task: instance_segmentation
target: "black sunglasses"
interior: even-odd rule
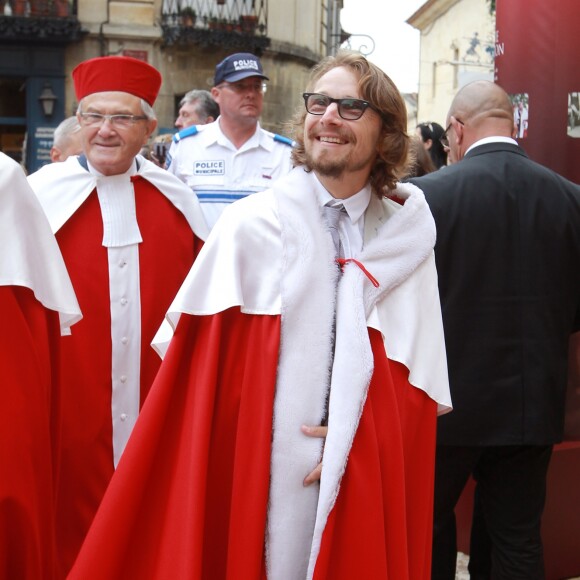
[[[448,148],[449,148],[449,141],[448,132],[452,126],[451,122],[447,127],[442,135],[439,140],[443,147]],[[455,118],[456,121],[463,126],[465,124],[459,119]]]
[[[336,99],[323,94],[313,93],[303,93],[303,96],[307,112],[314,115],[323,115],[330,104],[335,103],[337,104],[338,113],[340,117],[346,120],[357,120],[361,118],[368,107],[374,110],[380,115],[383,116],[381,112],[369,102],[364,100],[352,98],[346,98]]]

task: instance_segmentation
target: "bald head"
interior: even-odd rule
[[[460,89],[452,102],[447,118],[448,126],[453,129],[448,132],[450,157],[452,162],[459,161],[471,145],[477,141],[486,137],[514,137],[515,133],[514,121],[512,104],[506,92],[493,82],[480,80],[469,84]]]
[[[458,92],[451,105],[449,115],[461,120],[465,124],[486,134],[479,137],[497,135],[513,137],[513,108],[509,97],[505,91],[493,82],[481,80],[468,84]]]

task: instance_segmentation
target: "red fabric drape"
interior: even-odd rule
[[[242,315],[237,308],[211,317],[182,317],[164,363],[123,458],[75,566],[70,579],[123,578],[128,570],[138,578],[227,579],[258,579],[264,577],[264,534],[269,484],[271,424],[279,341],[279,318]],[[330,515],[314,577],[319,578],[389,578],[393,580],[427,580],[430,570],[436,403],[408,383],[408,371],[401,365],[387,360],[379,332],[370,331],[377,366],[336,504]]]
[[[264,538],[268,494],[273,400],[280,334],[280,317],[242,315],[237,308],[213,316],[201,317],[182,315],[166,357],[121,461],[70,577],[86,580],[126,578],[128,571],[135,578],[225,579],[258,578],[263,574]]]
[[[527,94],[529,108],[527,136],[519,142],[531,159],[548,167],[576,183],[580,182],[580,118],[571,106],[579,107],[577,94],[580,90],[580,69],[577,65],[578,54],[577,43],[577,28],[580,10],[577,0],[558,0],[557,4],[538,0],[496,0],[496,36],[494,40],[495,56],[494,65],[496,82],[511,95]]]
[[[57,538],[63,575],[67,573],[72,565],[113,473],[111,401],[112,386],[111,373],[111,330],[108,261],[107,248],[102,245],[103,233],[102,219],[97,195],[94,191],[56,235],[84,318],[73,328],[72,336],[63,337],[61,362],[63,409],[62,442],[62,467],[59,476],[57,514]],[[139,260],[141,304],[141,403],[145,400],[161,362],[150,344],[202,244],[194,235],[182,214],[149,182],[139,178],[135,182],[137,218],[143,241],[139,246]]]
[[[0,338],[0,580],[31,580],[56,578],[56,558],[54,524],[54,474],[58,459],[53,444],[58,440],[59,400],[56,384],[56,352],[60,336],[58,314],[43,307],[28,288],[0,286],[0,317],[2,321]]]
[[[315,580],[332,579],[375,578],[385,580],[426,580],[430,578],[436,412],[436,403],[423,392],[408,383],[408,370],[402,365],[387,359],[381,335],[377,330],[369,330],[375,363],[375,370],[336,503],[330,515],[324,534],[314,576]]]

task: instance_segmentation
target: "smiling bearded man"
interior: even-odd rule
[[[296,121],[295,169],[268,189],[231,205],[220,218],[169,311],[168,320],[176,330],[155,383],[70,578],[125,578],[128,570],[137,578],[223,579],[267,577],[278,580],[380,578],[427,580],[430,574],[432,507],[436,415],[450,408],[442,326],[433,253],[436,229],[420,189],[395,183],[404,170],[408,146],[404,101],[388,77],[359,54],[345,53],[325,60],[314,70],[308,93],[303,94],[306,110]],[[333,237],[324,217],[328,204],[345,206],[338,228],[343,257],[337,260]]]

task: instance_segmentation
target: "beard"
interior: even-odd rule
[[[334,153],[328,150],[319,151],[316,156],[314,153],[315,148],[311,145],[316,142],[318,132],[314,130],[308,133],[304,141],[304,157],[306,166],[311,170],[323,177],[334,179],[339,179],[344,177],[346,173],[353,172],[357,172],[367,167],[372,166],[373,159],[376,158],[376,153],[372,152],[372,157],[367,158],[361,157],[357,150],[359,145],[354,134],[347,132],[344,130],[335,136],[345,139],[351,146],[347,152],[338,153]]]
[[[352,153],[335,155],[329,151],[320,151],[316,158],[313,152],[314,147],[311,145],[315,144],[319,133],[315,128],[309,131],[304,143],[306,165],[318,174],[322,176],[334,179],[341,178],[349,168],[350,160]],[[351,143],[356,146],[356,140],[354,135],[344,129],[340,131],[336,131],[336,137],[343,139]]]
[[[342,158],[333,158],[326,155],[322,155],[317,158],[313,157],[310,151],[306,150],[305,155],[306,165],[313,171],[322,176],[336,179],[342,177],[348,166],[348,159]]]
[[[324,152],[315,158],[305,143],[305,156],[306,166],[320,176],[332,179],[339,179],[344,177],[346,173],[355,173],[368,167],[370,173],[376,154],[371,158],[365,158],[357,159],[352,150],[349,154],[341,156],[334,156],[329,152]]]

